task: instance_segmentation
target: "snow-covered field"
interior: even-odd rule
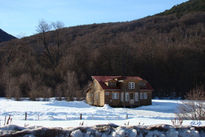
[[[152,105],[148,106],[144,106],[136,108],[112,108],[107,105],[103,107],[99,107],[91,106],[82,101],[74,101],[70,102],[64,101],[57,101],[51,98],[50,101],[30,101],[26,100],[22,101],[15,101],[10,99],[0,98],[0,127],[4,126],[5,120],[5,116],[7,120],[10,114],[12,119],[11,124],[22,126],[33,126],[56,127],[78,127],[82,122],[84,126],[91,126],[99,124],[103,124],[114,123],[118,125],[124,125],[129,123],[129,125],[144,125],[163,124],[167,124],[172,125],[171,120],[175,118],[175,113],[177,110],[177,106],[182,102],[179,100],[153,100]],[[188,120],[183,122],[183,125],[191,125],[191,121]],[[205,126],[205,121],[201,121],[201,126]],[[27,120],[25,120],[25,111],[27,114]],[[80,114],[82,114],[82,120],[80,120]]]

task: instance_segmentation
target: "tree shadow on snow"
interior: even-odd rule
[[[68,107],[83,108],[88,108],[93,107],[87,104],[83,101],[69,101],[71,102],[65,101],[52,101],[54,102],[50,102],[45,105],[51,106],[62,107]]]
[[[144,110],[158,112],[169,113],[173,113],[177,112],[177,108],[179,104],[179,101],[167,102],[162,102],[164,101],[160,102],[156,101],[152,101],[152,105],[138,107],[133,109],[138,110]]]

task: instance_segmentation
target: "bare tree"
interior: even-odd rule
[[[73,71],[67,71],[65,75],[63,76],[64,82],[59,84],[56,88],[56,90],[55,97],[56,95],[57,99],[62,100],[60,99],[66,98],[68,100],[73,100],[74,98],[78,99],[76,98],[81,98],[83,96],[80,90],[80,89],[77,77],[75,72]]]
[[[79,97],[80,96],[79,85],[77,79],[76,73],[74,72],[67,72],[67,74],[65,78],[66,80],[66,86],[67,84],[66,88],[67,86],[66,91],[66,96],[70,98],[71,100],[75,97]]]
[[[205,97],[205,90],[201,87],[194,89],[189,92],[186,97],[187,100],[183,101],[182,104],[180,104],[178,108],[179,112],[177,114],[178,118],[181,119],[198,120],[205,120],[205,101],[204,103]]]
[[[31,91],[29,92],[29,96],[31,100],[35,100],[40,97],[41,97],[41,93],[42,94],[40,90],[39,89],[40,86],[38,82],[34,81],[31,83]]]
[[[38,25],[36,29],[37,32],[41,34],[39,35],[44,47],[45,51],[46,58],[47,56],[49,60],[51,65],[55,64],[54,63],[53,57],[49,48],[49,46],[47,36],[47,32],[51,30],[52,27],[47,22],[43,20],[41,20]]]
[[[39,20],[39,23],[36,29],[37,32],[45,34],[43,33],[45,33],[49,31],[49,29],[50,31],[52,27],[50,27],[52,26],[48,24],[45,20],[41,20],[40,22]]]
[[[55,21],[57,22],[53,22],[52,25],[54,29],[55,30],[56,30],[60,29],[64,27],[64,23],[59,21]]]
[[[56,92],[55,96],[57,100],[62,100],[64,96],[64,91],[66,90],[64,84],[59,84],[56,88]]]
[[[41,20],[38,25],[36,31],[41,34],[39,35],[42,42],[45,50],[44,55],[47,59],[45,57],[44,61],[50,65],[53,69],[57,66],[62,55],[61,53],[60,46],[62,42],[62,38],[61,35],[62,29],[64,26],[64,24],[63,23],[59,21],[48,24],[46,21],[42,20]],[[56,46],[49,46],[48,36],[47,38],[48,33],[46,33],[52,29],[52,28],[54,29],[53,33],[54,35],[53,39],[55,40],[56,44]]]
[[[55,31],[54,31],[56,43],[57,43],[57,51],[54,53],[56,53],[55,62],[55,66],[57,66],[61,56],[62,56],[62,54],[60,50],[60,46],[62,42],[62,38],[61,35],[63,26],[64,28],[64,23],[63,23],[59,21],[55,22],[52,23],[52,27],[53,27]]]
[[[9,83],[7,85],[6,93],[6,97],[9,98],[13,97],[17,100],[21,99],[19,98],[23,96],[22,95],[17,81],[19,81],[15,78],[11,78],[13,79],[10,79]]]

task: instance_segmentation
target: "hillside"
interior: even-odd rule
[[[205,1],[203,0],[190,0],[190,1],[182,3],[182,4],[174,6],[174,7],[169,10],[164,11],[166,12],[161,13],[161,15],[163,15],[176,14],[178,18],[179,17],[180,17],[188,13],[201,11],[205,11]]]
[[[15,37],[7,33],[1,29],[0,30],[0,42],[8,41],[12,39],[15,39]]]
[[[202,0],[192,0],[177,6],[169,11],[153,16],[129,22],[108,23],[87,25],[61,29],[24,38],[23,39],[0,43],[0,71],[1,79],[0,86],[1,96],[29,96],[33,98],[40,96],[46,97],[55,96],[83,96],[83,90],[91,80],[90,76],[95,75],[137,75],[149,81],[155,90],[153,96],[163,97],[174,96],[183,97],[187,91],[205,83],[205,20],[205,14],[203,4],[199,7],[197,11],[185,12],[179,17],[175,12],[176,7],[189,11],[188,5],[200,2]]]

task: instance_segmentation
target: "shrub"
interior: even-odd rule
[[[195,89],[194,89],[189,92],[186,96],[186,99],[188,100],[183,101],[182,104],[179,105],[178,110],[179,110],[177,115],[179,119],[197,120],[205,120],[205,101],[204,103],[205,97],[205,92],[204,88],[200,87]]]

